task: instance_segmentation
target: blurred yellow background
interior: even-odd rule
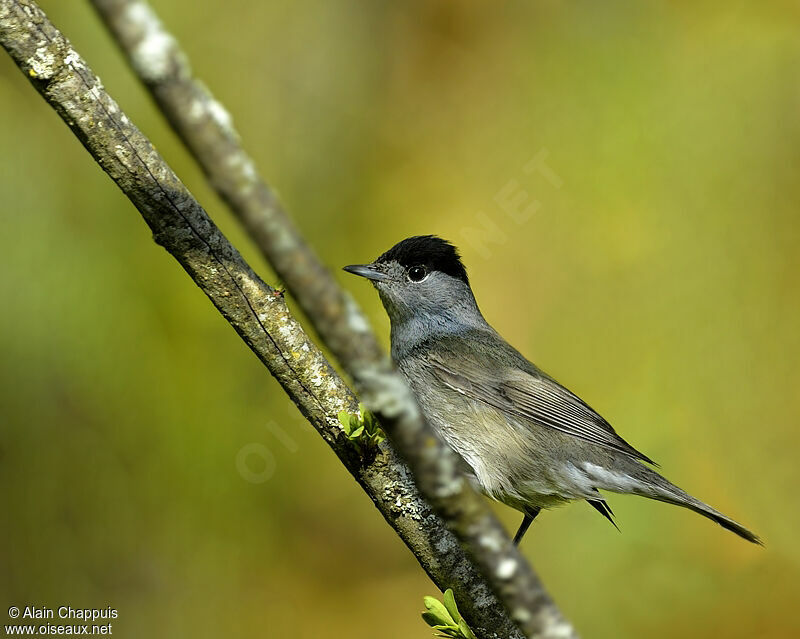
[[[583,503],[544,514],[522,545],[562,608],[586,637],[800,637],[800,498],[800,372],[800,223],[800,6],[795,2],[447,2],[158,0],[156,10],[187,51],[197,72],[231,112],[242,138],[308,238],[331,268],[371,259],[406,235],[435,232],[460,246],[484,315],[510,342],[599,410],[634,445],[660,462],[666,477],[762,534],[767,547],[757,549],[689,511],[630,497],[610,496],[622,535]],[[433,635],[419,618],[422,596],[435,591],[409,553],[260,364],[172,259],[154,243],[137,213],[3,53],[0,57],[0,184],[3,237],[0,285],[0,433],[0,599],[8,605],[116,607],[115,635],[160,637],[424,638]],[[254,266],[271,282],[276,281],[166,126],[85,1],[42,0],[43,7]],[[363,305],[387,346],[389,325],[372,287],[341,272],[341,281]],[[520,517],[506,508],[497,510],[513,533]]]

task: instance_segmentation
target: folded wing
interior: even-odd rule
[[[525,368],[508,366],[499,368],[493,361],[482,362],[475,354],[452,349],[448,351],[447,363],[434,352],[429,352],[424,356],[427,364],[436,376],[448,387],[475,400],[483,402],[511,416],[525,419],[652,464],[653,461],[630,445],[616,433],[609,423],[578,397],[524,360]]]

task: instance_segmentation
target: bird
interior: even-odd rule
[[[653,469],[654,461],[628,443],[592,407],[525,358],[490,326],[480,311],[459,252],[453,244],[433,234],[405,238],[369,264],[344,266],[345,271],[371,280],[390,319],[391,357],[415,396],[424,417],[437,436],[455,451],[463,471],[482,493],[521,512],[524,517],[512,541],[518,545],[540,511],[577,500],[584,500],[616,527],[613,513],[601,491],[636,495],[687,508],[710,519],[748,541],[761,545],[758,535],[673,484]]]

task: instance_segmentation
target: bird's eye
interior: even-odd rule
[[[426,267],[421,265],[417,265],[419,266],[414,266],[408,269],[408,277],[410,281],[415,282],[420,282],[425,279],[428,273]]]

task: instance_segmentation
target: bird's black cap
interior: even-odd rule
[[[466,270],[455,246],[443,239],[433,235],[411,237],[403,240],[377,258],[376,263],[384,263],[396,261],[406,268],[423,264],[429,271],[439,271],[459,279],[469,284]]]

